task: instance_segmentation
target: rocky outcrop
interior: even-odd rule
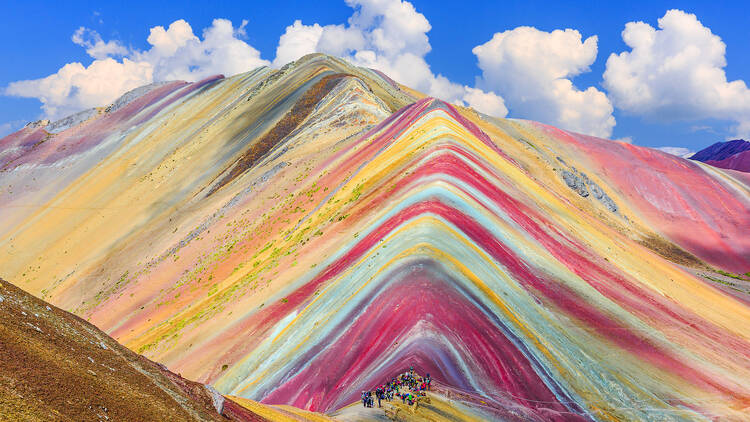
[[[561,176],[567,185],[579,195],[584,198],[588,197],[590,193],[598,201],[608,210],[613,213],[618,211],[616,203],[601,189],[601,187],[592,180],[584,173],[580,172],[574,167],[570,167],[570,170],[562,169],[560,171]],[[558,159],[561,163],[565,164],[563,160],[558,157]]]

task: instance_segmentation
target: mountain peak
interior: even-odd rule
[[[717,142],[695,153],[691,158],[691,159],[699,161],[722,160],[730,156],[743,151],[750,150],[750,142],[740,139],[737,139],[729,141]]]
[[[690,159],[703,162],[717,167],[742,171],[746,172],[750,172],[750,148],[750,142],[740,139],[715,143],[691,156]]]

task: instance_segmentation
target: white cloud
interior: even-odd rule
[[[630,136],[626,136],[614,140],[616,141],[623,142],[628,144],[632,144],[633,142],[633,138]]]
[[[273,62],[273,66],[280,67],[305,55],[316,51],[316,49],[323,32],[323,28],[317,23],[311,26],[302,24],[300,20],[296,20],[293,24],[287,27],[284,34],[280,37],[276,52],[276,57]]]
[[[474,48],[472,52],[477,56],[482,75],[477,81],[479,87],[499,93],[509,105],[514,115],[556,125],[569,130],[604,137],[610,136],[615,123],[612,104],[604,93],[592,87],[580,91],[569,79],[587,71],[597,57],[597,36],[592,36],[583,41],[580,32],[570,29],[545,32],[532,27],[525,26],[495,34],[489,41]]]
[[[345,0],[354,11],[345,24],[331,25],[306,25],[298,20],[288,27],[279,40],[273,65],[280,66],[311,52],[321,52],[342,57],[357,65],[378,69],[404,85],[453,103],[470,106],[484,113],[500,117],[507,115],[509,105],[516,116],[534,119],[579,132],[601,136],[609,136],[615,123],[610,102],[605,94],[593,87],[580,91],[569,79],[586,71],[597,56],[597,39],[595,35],[583,41],[579,32],[571,29],[543,32],[526,26],[495,34],[489,42],[473,48],[483,74],[474,87],[453,82],[441,74],[434,73],[425,59],[431,48],[427,34],[431,29],[430,22],[406,0]],[[176,20],[167,27],[159,26],[151,28],[147,41],[150,47],[143,51],[126,47],[116,40],[106,41],[95,31],[81,27],[72,36],[73,42],[85,48],[92,61],[88,66],[76,62],[67,64],[51,75],[38,79],[13,82],[3,92],[7,95],[36,98],[41,101],[45,116],[53,120],[82,109],[106,105],[128,90],[157,81],[180,80],[194,81],[218,73],[231,75],[269,64],[256,49],[244,41],[247,21],[235,28],[229,20],[217,19],[198,36],[185,20]]]
[[[85,48],[88,55],[96,59],[102,59],[109,57],[123,56],[128,54],[129,50],[117,41],[104,42],[101,37],[96,31],[83,27],[79,27],[74,33],[71,39],[75,44]]]
[[[683,158],[687,158],[696,153],[688,148],[680,147],[672,147],[666,146],[668,147],[659,147],[655,149],[665,152],[672,155],[678,156]]]
[[[234,28],[231,22],[225,19],[215,19],[210,27],[203,30],[203,40],[194,35],[191,26],[184,20],[175,21],[166,29],[160,26],[152,28],[147,41],[152,47],[144,52],[137,52],[132,56],[137,60],[151,63],[154,68],[154,81],[172,80],[183,80],[194,81],[219,73],[231,76],[235,74],[245,72],[270,63],[260,58],[260,52],[242,40],[246,35],[245,28],[248,22],[244,20],[238,28]]]
[[[13,82],[5,89],[5,94],[19,97],[38,98],[42,103],[42,108],[46,117],[54,120],[84,109],[108,104],[127,91],[152,82],[153,67],[149,63],[143,62],[135,62],[126,58],[119,62],[112,58],[106,58],[94,61],[87,67],[77,62],[66,64],[54,74],[40,79]]]
[[[53,120],[84,109],[108,104],[127,91],[152,82],[179,79],[193,81],[215,74],[232,75],[271,63],[260,58],[260,53],[244,41],[246,20],[236,29],[229,20],[215,19],[210,27],[204,30],[202,40],[194,34],[189,24],[183,20],[174,21],[167,29],[160,26],[152,28],[147,41],[152,47],[145,51],[129,50],[117,41],[104,42],[98,32],[81,27],[73,34],[72,41],[86,49],[88,55],[94,59],[88,67],[76,62],[66,64],[55,73],[40,79],[12,82],[4,91],[5,95],[40,99],[46,117]]]
[[[509,112],[505,105],[503,98],[492,92],[486,92],[476,88],[467,87],[467,93],[464,97],[464,100],[474,108],[486,114],[494,116],[504,116]]]
[[[430,22],[407,1],[395,0],[347,0],[347,4],[355,10],[346,25],[305,25],[300,20],[287,27],[285,32],[280,38],[274,65],[279,66],[309,53],[320,52],[343,57],[355,64],[381,70],[395,80],[410,87],[450,102],[471,106],[484,113],[502,117],[508,113],[502,98],[498,95],[452,82],[442,75],[433,73],[424,57],[431,49],[427,33],[431,28]]]
[[[726,65],[725,44],[693,15],[679,10],[669,10],[658,22],[658,30],[644,22],[628,22],[622,34],[622,38],[631,50],[616,54],[611,54],[607,61],[604,76],[604,86],[617,107],[631,113],[665,121],[706,119],[710,118],[734,121],[736,136],[750,136],[750,91],[743,80],[727,81],[724,69]]]

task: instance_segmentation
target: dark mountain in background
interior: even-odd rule
[[[750,142],[740,139],[715,143],[691,156],[690,159],[707,163],[716,167],[741,171],[746,172],[750,172]]]

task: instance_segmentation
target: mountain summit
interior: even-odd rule
[[[692,155],[690,159],[704,162],[716,167],[741,171],[746,172],[750,172],[750,142],[740,139],[723,142],[718,142]]]
[[[144,89],[113,105],[59,123],[33,125],[0,140],[0,260],[3,277],[25,290],[86,319],[131,349],[191,379],[213,385],[221,394],[332,414],[359,400],[362,391],[373,389],[410,367],[433,378],[435,388],[468,418],[483,420],[602,420],[741,419],[750,409],[750,178],[650,149],[563,131],[537,122],[495,118],[424,96],[376,72],[316,53],[276,70],[265,67],[227,78],[218,76],[194,83],[172,82]]]

